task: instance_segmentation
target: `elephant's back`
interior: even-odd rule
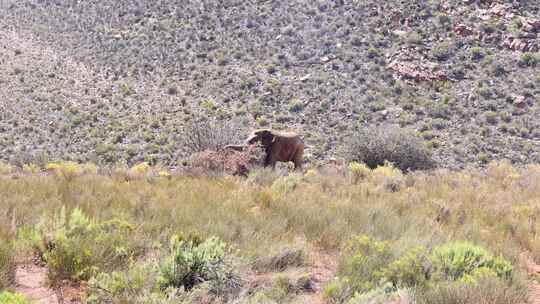
[[[278,134],[278,136],[280,136],[284,138],[291,138],[289,139],[295,138],[299,138],[299,136],[296,132],[288,131],[280,131]]]
[[[279,150],[275,152],[277,152],[277,158],[285,160],[293,160],[298,153],[302,153],[304,148],[303,142],[298,135],[291,137],[282,137],[278,140],[279,142]]]

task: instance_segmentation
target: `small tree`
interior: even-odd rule
[[[346,148],[346,158],[350,161],[354,161],[364,163],[372,169],[383,165],[387,161],[403,171],[411,170],[428,169],[434,167],[435,163],[432,158],[431,153],[419,137],[408,131],[394,127],[388,127],[381,126],[377,127],[370,127],[364,128],[358,131],[351,136]]]
[[[217,151],[229,144],[234,143],[239,141],[239,133],[237,124],[233,122],[224,123],[220,122],[213,122],[206,120],[204,121],[196,121],[184,128],[182,136],[182,141],[187,152],[191,154],[208,150],[213,151]]]

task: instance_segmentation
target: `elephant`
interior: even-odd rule
[[[303,160],[304,147],[304,143],[298,134],[291,132],[280,132],[268,129],[259,129],[252,132],[246,141],[246,145],[252,145],[259,142],[265,150],[266,154],[264,164],[265,167],[272,166],[270,167],[275,168],[276,162],[293,162],[296,170],[301,169]]]

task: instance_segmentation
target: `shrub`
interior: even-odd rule
[[[31,302],[26,299],[23,295],[17,293],[13,293],[6,291],[2,291],[4,292],[0,292],[0,304],[30,304]]]
[[[57,176],[63,178],[67,180],[71,180],[78,176],[82,174],[97,174],[97,167],[92,164],[78,164],[74,162],[67,162],[62,162],[50,163],[45,166],[46,170],[54,172]]]
[[[323,297],[327,303],[333,304],[337,304],[346,303],[353,293],[350,289],[347,283],[341,280],[335,280],[326,285],[323,291]]]
[[[299,184],[301,180],[301,176],[294,174],[289,174],[291,175],[283,176],[278,178],[272,183],[271,188],[272,192],[278,195],[286,194],[292,192]]]
[[[485,278],[474,284],[470,284],[462,282],[442,282],[429,288],[425,288],[417,289],[414,295],[414,303],[421,304],[437,304],[441,303],[450,304],[504,304],[527,303],[527,291],[526,287],[517,285],[512,285],[498,278]]]
[[[448,119],[450,116],[452,112],[449,110],[449,106],[446,104],[434,102],[433,102],[426,104],[427,111],[430,116],[434,118]]]
[[[452,282],[474,286],[493,279],[499,280],[501,284],[511,285],[515,283],[512,276],[512,267],[509,262],[499,257],[493,257],[483,248],[468,243],[458,242],[451,242],[434,248],[431,253],[422,247],[412,247],[399,257],[395,257],[390,242],[376,241],[365,236],[359,236],[349,242],[344,252],[344,257],[340,264],[337,280],[328,285],[325,290],[325,295],[332,303],[375,303],[379,300],[388,299],[394,293],[403,289],[408,290],[418,290],[422,294],[431,294],[444,291],[442,286],[462,286],[452,284]]]
[[[127,303],[134,299],[144,296],[145,293],[151,292],[155,284],[158,270],[156,266],[152,263],[141,265],[135,265],[124,271],[115,271],[111,273],[100,273],[92,278],[89,282],[89,295],[87,299],[87,304],[100,303]]]
[[[371,127],[369,128],[364,128],[352,135],[346,149],[347,158],[350,161],[362,162],[372,169],[385,164],[388,161],[403,171],[409,170],[428,169],[434,167],[434,162],[428,149],[418,137],[410,132],[393,127]]]
[[[472,276],[480,274],[479,269],[485,268],[494,272],[498,277],[506,279],[510,277],[513,269],[511,263],[500,257],[493,257],[488,251],[481,247],[465,242],[452,242],[438,247],[434,248],[430,259],[433,265],[434,271],[436,275],[444,279],[451,280],[455,280],[468,279]]]
[[[289,104],[288,108],[290,112],[299,112],[303,110],[304,108],[304,104],[301,100],[295,99],[294,99],[290,101]]]
[[[11,285],[14,282],[15,274],[14,249],[11,242],[1,237],[0,238],[0,290],[4,289]]]
[[[526,52],[521,55],[519,63],[521,66],[534,67],[539,63],[540,63],[540,55],[539,57],[538,53],[534,53]]]
[[[366,165],[361,163],[356,162],[352,162],[348,165],[349,173],[350,175],[353,183],[357,183],[362,180],[366,178],[370,175],[371,171]]]
[[[489,111],[485,113],[485,119],[487,123],[492,124],[497,124],[498,120],[498,115],[497,113],[492,111]]]
[[[202,242],[192,241],[194,240],[186,241],[174,236],[171,240],[171,253],[162,265],[160,269],[158,280],[158,284],[162,290],[169,287],[182,288],[190,290],[200,283],[206,282],[210,282],[212,292],[218,294],[230,290],[235,289],[240,285],[237,277],[228,263],[226,256],[226,244],[217,238],[213,237]]]
[[[0,161],[0,174],[9,174],[14,172],[15,170],[16,169],[12,166],[8,164],[4,163]]]
[[[425,249],[420,247],[416,247],[409,250],[402,256],[388,265],[385,271],[384,275],[387,280],[392,283],[394,287],[416,287],[425,285],[429,278],[429,261]]]
[[[289,278],[285,276],[278,276],[275,281],[271,289],[267,292],[267,296],[271,299],[275,300],[278,303],[284,303],[289,302],[292,295],[296,292],[296,288]]]
[[[391,163],[385,163],[384,166],[380,166],[375,169],[371,172],[371,182],[376,185],[382,186],[385,189],[389,191],[395,192],[399,190],[404,180],[402,172],[398,169],[394,167]]]
[[[204,121],[197,121],[185,127],[182,140],[185,148],[189,154],[209,150],[215,151],[219,150],[228,144],[231,144],[239,140],[237,124],[231,122],[227,123]]]
[[[144,162],[137,164],[130,168],[129,171],[130,174],[136,176],[141,176],[147,174],[150,169],[150,167],[148,163],[147,162]]]
[[[346,302],[348,304],[376,304],[399,303],[410,303],[407,301],[400,301],[400,296],[391,285],[385,285],[385,286],[378,288],[372,290],[364,293],[356,293],[351,299]]]
[[[471,59],[475,61],[478,61],[485,57],[486,52],[485,51],[483,48],[479,47],[472,47],[470,51],[471,55]]]
[[[349,300],[353,303],[361,303],[361,301],[378,296],[380,291],[390,289],[394,290],[390,283],[385,277],[387,265],[394,259],[388,242],[383,242],[374,240],[366,236],[357,236],[348,242],[345,247],[343,252],[343,256],[338,269],[338,278],[326,286],[324,292],[324,296],[329,303],[345,303]]]
[[[444,61],[448,59],[450,57],[451,53],[450,45],[446,42],[444,42],[437,45],[433,48],[431,52],[434,58],[439,61]]]
[[[384,268],[391,262],[393,257],[388,243],[374,240],[366,236],[358,236],[351,240],[344,249],[345,259],[341,262],[339,272],[341,279],[349,285],[351,293],[360,292],[365,292],[378,287],[383,280],[384,272]]]
[[[32,164],[24,164],[22,167],[23,172],[27,173],[31,173],[33,174],[37,173],[41,171],[41,169],[38,165]]]
[[[46,225],[42,223],[38,233],[41,237],[41,243],[37,247],[42,252],[38,252],[43,258],[47,265],[49,278],[53,281],[68,279],[76,281],[81,280],[87,280],[102,269],[113,269],[125,265],[137,252],[137,246],[132,242],[131,234],[134,228],[128,223],[119,219],[113,219],[108,221],[96,222],[85,215],[80,209],[75,208],[68,217],[64,206],[51,224]]]

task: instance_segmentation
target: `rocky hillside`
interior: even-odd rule
[[[308,145],[309,158],[319,160],[339,156],[348,137],[361,127],[391,124],[415,130],[433,151],[441,166],[454,168],[504,158],[520,164],[540,161],[540,2],[533,0],[513,1],[434,0],[396,1],[339,0],[335,1],[217,0],[97,0],[77,1],[41,0],[9,0],[0,2],[0,123],[0,159],[14,163],[58,159],[108,163],[120,161],[132,163],[144,160],[174,165],[186,155],[181,136],[183,129],[201,117],[234,125],[240,138],[251,128],[268,127],[297,130],[302,133]]]

